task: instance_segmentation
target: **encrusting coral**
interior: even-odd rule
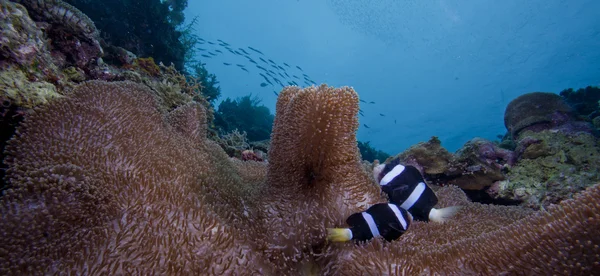
[[[136,83],[92,81],[81,84],[70,94],[40,107],[26,117],[6,150],[8,188],[0,199],[0,274],[76,274],[265,275],[296,275],[302,273],[317,273],[327,275],[412,274],[516,274],[526,272],[538,274],[587,274],[600,270],[600,202],[600,186],[594,186],[572,199],[536,212],[520,207],[489,206],[469,202],[464,193],[455,187],[438,188],[439,207],[458,205],[465,206],[452,221],[442,224],[417,222],[398,240],[386,244],[377,239],[362,245],[325,243],[325,228],[343,225],[347,216],[385,199],[360,160],[356,140],[358,97],[351,88],[313,87],[305,88],[287,87],[279,95],[268,164],[231,159],[217,144],[206,139],[206,112],[199,103],[186,103],[165,114],[148,88]]]

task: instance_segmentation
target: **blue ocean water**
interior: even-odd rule
[[[566,88],[579,88],[600,83],[600,1],[586,0],[565,1],[561,0],[500,1],[488,0],[449,1],[445,0],[420,1],[414,0],[259,0],[253,1],[221,0],[217,1],[190,1],[185,13],[188,21],[198,16],[197,35],[209,41],[225,41],[232,49],[243,48],[260,64],[258,57],[263,57],[267,65],[276,64],[289,71],[289,81],[297,77],[299,86],[306,86],[304,75],[319,84],[354,87],[362,99],[361,108],[365,116],[360,116],[360,127],[357,138],[391,154],[396,154],[416,143],[437,135],[448,150],[455,151],[474,136],[493,139],[506,132],[503,121],[504,108],[515,97],[529,92],[540,91],[557,93]],[[206,45],[206,51],[220,49],[224,53],[208,58],[198,57],[220,81],[223,99],[240,97],[251,93],[261,98],[264,104],[275,112],[276,92],[282,89],[279,84],[261,86],[265,81],[258,68],[245,57],[221,49],[219,43]],[[247,50],[248,45],[262,53]],[[243,66],[247,71],[241,70],[236,64]]]

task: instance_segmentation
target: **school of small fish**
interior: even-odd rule
[[[249,73],[258,71],[258,75],[260,75],[264,81],[260,83],[260,87],[272,86],[274,95],[278,95],[277,87],[293,86],[308,86],[317,84],[310,76],[306,74],[300,66],[296,65],[291,65],[285,62],[278,63],[268,57],[260,50],[250,46],[244,48],[231,46],[233,45],[220,39],[213,41],[209,41],[199,37],[199,44],[204,45],[195,49],[199,52],[199,56],[207,59],[212,58],[229,53],[246,61],[238,63],[230,62],[221,62],[226,66],[237,66],[239,69]]]
[[[269,58],[260,50],[251,46],[241,47],[234,47],[229,43],[219,39],[215,41],[210,41],[199,37],[199,42],[200,46],[196,48],[200,57],[210,59],[228,55],[227,58],[233,57],[238,58],[238,62],[221,62],[225,66],[236,67],[248,73],[258,73],[263,80],[259,85],[261,88],[271,87],[276,97],[280,88],[287,86],[305,86],[318,85],[299,65],[291,65],[285,62],[277,62]],[[366,101],[361,99],[360,102],[366,104],[375,104],[374,101]],[[363,117],[365,116],[362,109],[359,109],[359,115]],[[365,128],[370,129],[367,124],[362,124]],[[385,114],[379,113],[380,117],[385,117]],[[396,124],[396,119],[393,123]]]

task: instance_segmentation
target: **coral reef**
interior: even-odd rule
[[[525,208],[472,204],[457,187],[438,188],[439,207],[465,205],[455,219],[445,224],[417,222],[397,241],[386,243],[376,240],[363,244],[324,244],[325,228],[341,226],[347,216],[385,199],[360,160],[355,135],[358,125],[358,96],[352,89],[325,86],[305,88],[286,87],[279,96],[268,165],[264,163],[232,159],[215,143],[206,139],[207,115],[200,103],[187,103],[168,112],[161,108],[152,92],[144,85],[128,82],[91,81],[77,86],[71,94],[42,106],[26,118],[6,149],[7,178],[10,186],[0,198],[0,273],[5,274],[35,274],[67,272],[75,274],[107,274],[296,275],[300,273],[316,273],[326,275],[407,274],[494,274],[532,271],[538,274],[588,274],[599,269],[600,186],[592,187],[571,199],[537,212]]]
[[[98,36],[98,31],[90,18],[86,15],[76,8],[60,0],[16,0],[14,1],[27,7],[29,11],[40,19],[44,19],[54,24],[61,25],[70,30],[72,34],[79,35],[88,39],[95,45],[100,46],[97,40]]]
[[[482,190],[494,184],[494,182],[505,179],[502,169],[506,166],[514,165],[515,160],[513,152],[501,148],[497,145],[488,140],[480,138],[474,138],[466,143],[462,148],[457,151],[456,156],[451,165],[454,172],[461,172],[460,176],[450,180],[448,183],[456,185],[461,188],[467,190]],[[451,176],[451,173],[446,174]]]
[[[411,165],[419,169],[427,181],[432,184],[443,185],[452,184],[466,190],[483,190],[492,185],[497,181],[505,179],[503,172],[505,166],[514,165],[516,159],[512,151],[500,148],[499,146],[488,140],[480,138],[475,138],[468,142],[454,154],[451,153],[441,146],[441,142],[437,137],[433,137],[427,142],[421,142],[411,147],[398,155],[402,164]]]
[[[258,141],[270,138],[274,117],[268,108],[261,104],[260,98],[252,97],[248,95],[234,100],[226,99],[219,104],[215,117],[215,126],[222,133],[227,133],[236,129],[241,132],[245,132],[249,141]]]
[[[9,101],[11,105],[27,108],[32,108],[46,103],[51,100],[61,96],[54,85],[50,83],[42,81],[37,82],[28,80],[26,75],[20,70],[12,68],[6,68],[0,71],[0,92],[0,99]]]
[[[522,95],[511,101],[508,105],[505,112],[504,121],[506,127],[514,139],[518,138],[519,133],[525,130],[539,131],[547,129],[555,129],[562,132],[573,133],[581,131],[592,132],[593,129],[589,123],[580,121],[576,121],[574,110],[559,96],[553,93],[537,92]]]
[[[559,93],[565,100],[569,104],[581,115],[586,116],[590,121],[600,116],[600,87],[595,87],[589,86],[585,88],[581,88],[575,91],[571,88],[563,90]]]
[[[21,65],[27,64],[31,64],[39,55],[47,50],[42,31],[37,26],[29,17],[26,9],[22,6],[6,0],[0,0],[0,56],[4,59],[9,59]]]
[[[374,162],[375,160],[379,160],[383,161],[390,157],[390,155],[383,151],[375,149],[375,148],[371,146],[369,141],[365,142],[358,141],[358,146],[362,159],[370,162]]]
[[[86,67],[90,62],[94,61],[104,53],[99,41],[99,33],[91,19],[86,15],[76,8],[60,0],[17,0],[15,1],[25,6],[34,20],[48,23],[44,30],[52,40],[52,45],[59,50],[54,52],[55,58],[57,61],[62,59],[69,64],[75,64],[81,68]],[[56,62],[62,66],[61,62]],[[56,55],[62,56],[57,58]]]
[[[526,131],[521,134],[518,150],[521,154],[518,163],[510,169],[506,175],[506,180],[496,183],[493,192],[493,197],[522,200],[525,206],[536,208],[545,207],[552,203],[557,203],[566,198],[571,198],[573,194],[577,193],[594,183],[600,181],[599,167],[600,163],[600,147],[595,137],[588,133],[583,132],[576,135],[572,135],[547,130],[539,132]]]
[[[59,69],[50,53],[50,47],[45,36],[46,32],[31,19],[27,11],[22,5],[4,0],[0,0],[0,70],[9,70],[13,68],[21,70],[27,76],[27,80],[35,82],[48,82],[61,88],[66,85],[59,79],[61,74]]]
[[[402,163],[415,166],[419,169],[428,183],[442,186],[451,184],[462,188],[472,200],[480,202],[513,205],[518,204],[531,208],[540,209],[570,198],[575,194],[600,180],[600,149],[597,137],[590,131],[564,126],[573,126],[572,121],[553,127],[545,125],[549,129],[539,128],[526,128],[520,131],[515,141],[510,139],[514,145],[514,150],[509,150],[499,147],[503,145],[481,138],[475,138],[468,142],[454,154],[447,152],[436,137],[425,143],[420,143],[399,154]]]
[[[161,1],[157,0],[143,1],[134,1],[128,0],[118,1],[65,0],[67,2],[81,10],[94,21],[96,26],[101,30],[101,35],[107,44],[124,48],[132,52],[139,57],[153,57],[158,63],[162,62],[167,65],[174,64],[176,69],[182,71],[184,67],[185,47],[180,40],[183,33],[176,28],[184,21],[182,10],[187,6],[187,0]]]
[[[449,162],[453,159],[453,155],[441,146],[441,142],[438,138],[434,136],[427,142],[422,142],[410,147],[410,148],[398,155],[398,156],[403,164],[415,166],[424,174],[432,175],[437,174],[441,174],[448,170]]]

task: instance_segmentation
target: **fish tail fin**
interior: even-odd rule
[[[350,229],[346,228],[327,228],[327,240],[334,242],[343,242],[350,241],[352,238],[352,233]]]
[[[453,207],[449,207],[440,209],[436,209],[434,208],[430,211],[429,216],[429,220],[436,222],[441,223],[445,222],[451,219],[462,207],[463,206],[451,206]]]

